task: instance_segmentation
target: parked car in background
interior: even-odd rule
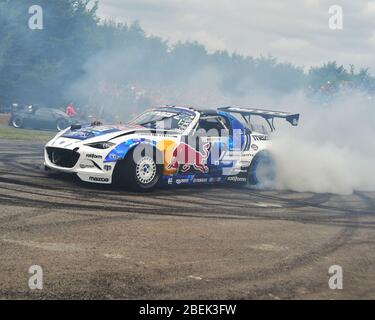
[[[77,121],[69,117],[62,111],[58,109],[42,107],[32,106],[32,105],[20,110],[13,110],[8,124],[16,128],[21,128],[44,129],[60,131],[66,129]]]

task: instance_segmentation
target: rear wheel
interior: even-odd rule
[[[274,185],[276,174],[275,162],[271,155],[267,152],[262,152],[257,155],[252,162],[248,172],[248,182],[251,186],[258,187],[270,187]]]
[[[124,160],[117,163],[114,174],[114,182],[118,185],[140,191],[147,191],[151,190],[156,187],[156,186],[160,180],[162,173],[162,165],[158,165],[155,159],[157,158],[153,155],[143,154],[138,159],[134,159],[133,152],[130,152]]]
[[[22,117],[18,116],[14,116],[11,121],[12,126],[15,128],[22,128],[24,123],[23,124],[23,120]]]

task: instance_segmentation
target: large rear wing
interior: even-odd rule
[[[274,123],[274,118],[280,118],[284,119],[288,122],[293,126],[297,126],[299,121],[300,114],[294,114],[286,112],[268,110],[248,108],[238,107],[222,107],[217,109],[229,113],[234,113],[241,114],[247,123],[250,123],[250,115],[257,115],[262,117],[266,120],[270,127],[272,131],[275,130]]]

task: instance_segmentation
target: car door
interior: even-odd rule
[[[221,176],[222,172],[222,160],[229,147],[228,145],[229,129],[225,124],[224,119],[220,116],[202,116],[199,121],[189,142],[190,146],[198,152],[196,155],[195,166],[200,172],[199,168],[205,168],[204,173],[208,173],[212,176]]]
[[[54,124],[54,119],[52,110],[50,110],[46,108],[41,108],[36,110],[32,118],[33,119],[33,123],[35,128],[46,129],[52,128]]]
[[[249,166],[251,159],[252,152],[250,151],[251,145],[251,130],[245,126],[243,124],[240,120],[233,116],[224,112],[222,115],[226,125],[229,129],[229,135],[227,138],[227,151],[223,155],[220,161],[220,165],[222,166],[223,174],[225,176],[237,175],[244,172],[245,168]]]

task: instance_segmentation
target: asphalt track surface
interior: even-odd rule
[[[248,188],[216,187],[163,189],[147,194],[139,194],[113,188],[84,184],[72,176],[49,176],[42,170],[43,144],[2,140],[0,144],[0,299],[55,299],[313,299],[357,299],[375,298],[375,193],[357,192],[349,196],[322,194],[253,190]],[[43,269],[43,290],[30,290],[28,268],[33,265],[40,265]],[[337,264],[343,268],[343,290],[330,290],[328,268]]]

